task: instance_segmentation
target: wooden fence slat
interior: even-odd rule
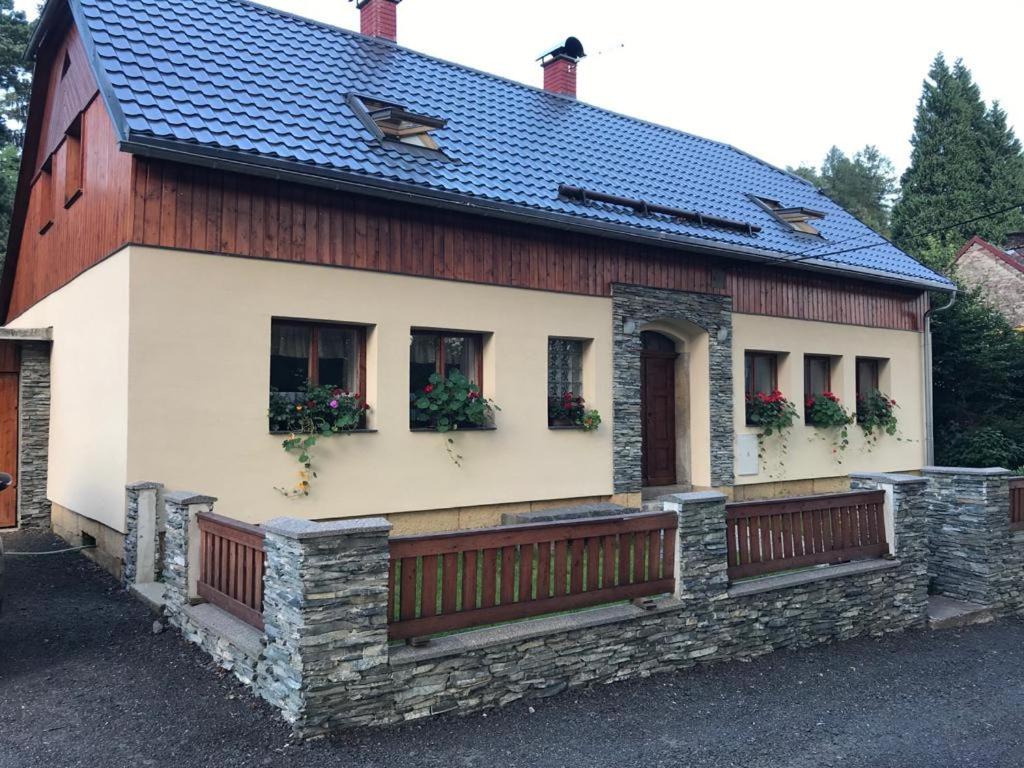
[[[564,541],[556,541],[554,547],[555,552],[554,559],[554,570],[553,574],[554,584],[554,595],[561,596],[568,594],[568,542]]]
[[[534,551],[535,545],[521,545],[519,549],[519,584],[517,594],[517,602],[525,602],[534,599],[532,594],[534,575]]]
[[[483,551],[482,587],[481,602],[481,607],[486,608],[494,606],[496,602],[497,576],[498,549],[491,548]]]
[[[575,594],[583,591],[583,565],[584,541],[581,537],[572,541],[570,548],[571,567],[570,588],[570,593]]]
[[[401,582],[400,615],[402,620],[410,620],[416,618],[417,599],[416,588],[418,573],[418,560],[415,556],[401,559]]]
[[[473,550],[464,553],[463,560],[462,595],[461,611],[474,610],[478,607],[478,556],[477,551]]]
[[[550,596],[552,559],[551,554],[551,542],[540,542],[538,546],[537,589],[537,600],[545,599]]]
[[[615,585],[615,537],[611,535],[606,535],[602,537],[602,554],[601,573],[602,579],[601,584],[601,588],[606,589]]]
[[[439,557],[435,555],[425,555],[422,559],[422,579],[421,606],[420,615],[425,617],[437,615],[437,608],[436,604],[437,594],[438,562]]]
[[[587,591],[596,591],[599,587],[600,565],[600,541],[599,537],[589,537],[587,541],[586,572],[586,577]]]
[[[502,555],[501,559],[502,565],[501,569],[500,600],[502,605],[507,605],[514,602],[515,589],[516,585],[515,568],[516,548],[512,546],[507,546],[502,549]]]
[[[458,553],[447,553],[443,556],[442,567],[442,614],[450,614],[456,612],[458,592],[458,577],[459,557]]]

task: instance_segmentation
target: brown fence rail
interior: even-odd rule
[[[1014,478],[1009,481],[1010,511],[1010,526],[1011,530],[1024,530],[1024,477],[1019,478]]]
[[[389,634],[394,639],[415,637],[673,591],[677,516],[661,513],[622,517],[539,524],[392,538],[390,543]]]
[[[727,505],[728,549],[728,573],[731,579],[762,575],[806,566],[880,557],[888,553],[884,516],[884,491],[867,491],[759,501],[731,503]]]
[[[201,536],[198,587],[199,596],[257,628],[263,629],[263,578],[265,565],[264,535],[259,527],[210,513],[200,513],[197,518]]]

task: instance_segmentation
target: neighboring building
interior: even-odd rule
[[[41,519],[50,502],[57,531],[95,536],[113,569],[125,524],[124,485],[141,479],[215,495],[219,512],[253,522],[284,515],[322,519],[385,513],[400,531],[495,524],[504,512],[602,499],[637,505],[646,486],[722,487],[741,497],[845,488],[847,470],[917,470],[926,462],[922,335],[929,290],[950,292],[953,285],[881,239],[802,180],[732,147],[579,103],[573,96],[582,47],[574,38],[545,58],[544,91],[401,48],[392,41],[397,0],[362,0],[365,37],[238,0],[50,0],[32,43],[36,74],[2,296],[6,339],[21,334],[23,392],[50,406],[22,413],[21,468],[26,507]],[[307,498],[288,499],[274,487],[292,484],[297,465],[268,425],[269,389],[305,375],[358,391],[371,408],[358,434],[322,440],[314,455],[318,475]],[[745,420],[745,393],[776,389],[801,406],[805,395],[832,390],[851,408],[859,391],[878,388],[898,401],[901,438],[883,436],[873,448],[853,426],[847,451],[833,453],[830,435],[797,421],[784,456],[771,439],[759,460],[755,428]],[[459,368],[501,407],[493,428],[456,434],[457,467],[441,438],[412,428],[409,397],[433,371]],[[604,419],[593,433],[549,422],[549,395],[577,391]]]
[[[992,305],[1016,328],[1024,330],[1024,233],[1013,233],[1008,236],[1005,246],[1001,248],[975,235],[958,253],[955,262],[957,274],[968,287],[980,289]]]

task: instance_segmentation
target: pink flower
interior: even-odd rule
[[[434,388],[433,387],[433,386],[428,384],[428,385],[424,387],[424,393],[428,394],[432,392]]]
[[[331,400],[329,404],[332,409],[336,409],[340,406],[338,400],[334,399],[335,400]]]

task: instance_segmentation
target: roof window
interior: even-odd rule
[[[806,234],[821,236],[819,230],[809,222],[825,218],[825,212],[802,207],[784,207],[779,201],[758,197],[752,198],[779,221],[789,226],[792,230]]]
[[[381,140],[389,140],[412,146],[435,150],[440,149],[431,132],[447,126],[447,120],[440,118],[413,112],[401,105],[371,98],[352,96],[349,100],[350,105],[361,121]]]

